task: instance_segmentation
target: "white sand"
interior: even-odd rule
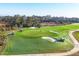
[[[37,27],[30,27],[30,29],[35,29]]]
[[[50,37],[42,37],[42,39],[45,39],[51,42],[56,42],[56,40]]]
[[[58,34],[60,33],[50,30],[49,32],[57,34]]]

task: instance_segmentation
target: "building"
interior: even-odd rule
[[[43,22],[42,21],[41,26],[54,26],[59,25],[55,22]]]

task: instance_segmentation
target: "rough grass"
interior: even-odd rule
[[[73,34],[78,41],[79,41],[79,31],[78,31],[74,33]]]
[[[1,54],[8,54],[6,55],[10,54],[8,55],[17,54],[28,54],[43,53],[53,53],[67,51],[72,49],[73,47],[73,46],[68,35],[69,31],[77,29],[79,29],[79,25],[77,23],[76,25],[72,24],[70,25],[56,26],[50,26],[38,28],[34,29],[24,28],[23,32],[16,32],[15,35],[9,37],[6,47],[4,50],[5,51]],[[47,41],[49,40],[45,40],[40,37],[44,37],[42,36],[47,36],[57,38],[64,37],[65,39],[65,41],[63,42],[57,42],[59,43],[52,42],[54,43]],[[59,34],[55,34],[50,32],[50,30],[57,32],[59,32]]]

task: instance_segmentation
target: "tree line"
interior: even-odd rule
[[[23,15],[25,16],[15,15],[13,16],[0,16],[0,23],[4,22],[5,23],[7,24],[7,28],[9,25],[11,28],[16,27],[41,27],[41,23],[48,22],[54,22],[58,24],[68,24],[75,23],[79,23],[79,18],[74,17],[70,18],[64,17],[51,17],[50,15],[44,16],[34,16],[36,15],[31,16],[27,16]]]

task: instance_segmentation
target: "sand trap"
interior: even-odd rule
[[[56,42],[56,40],[50,37],[42,37],[42,39],[45,39],[51,42]]]
[[[50,30],[49,32],[57,34],[58,34],[60,33]]]
[[[8,35],[14,35],[14,34],[13,30],[12,32],[9,32]]]
[[[30,27],[30,29],[35,29],[37,27]]]

